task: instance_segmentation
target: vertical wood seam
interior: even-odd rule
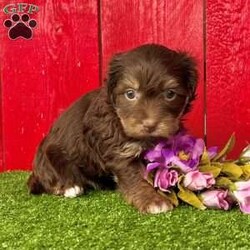
[[[203,0],[203,40],[203,86],[203,90],[204,101],[203,110],[204,108],[203,121],[204,138],[206,145],[207,143],[207,90],[207,62],[206,64],[207,56],[207,31],[206,27],[207,23],[207,14],[206,10],[207,6],[206,1],[208,0]]]
[[[103,66],[103,51],[102,34],[102,12],[101,7],[102,9],[101,1],[103,0],[97,0],[97,17],[98,19],[97,24],[98,28],[97,26],[98,46],[98,55],[99,65],[98,69],[99,79],[99,86],[102,86],[103,80],[103,74],[102,70]]]
[[[0,114],[1,130],[1,136],[0,140],[1,145],[2,165],[2,171],[6,171],[5,158],[4,141],[4,127],[3,106],[3,80],[1,67],[4,65],[0,64],[0,94],[0,103],[1,107]]]

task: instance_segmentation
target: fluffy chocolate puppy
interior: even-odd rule
[[[125,53],[115,55],[111,61],[105,86],[82,97],[64,112],[55,123],[48,134],[41,143],[34,160],[34,169],[28,181],[30,192],[34,194],[46,193],[74,197],[81,194],[90,186],[97,188],[105,188],[113,186],[115,180],[119,189],[128,203],[132,204],[142,212],[155,213],[165,212],[173,208],[172,204],[156,192],[143,178],[144,167],[140,155],[145,149],[151,146],[154,141],[160,138],[167,138],[177,132],[180,128],[182,115],[188,111],[191,102],[194,98],[197,80],[197,73],[193,59],[186,54],[174,51],[160,45],[148,44],[134,49]]]

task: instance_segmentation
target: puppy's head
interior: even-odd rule
[[[149,138],[168,137],[179,130],[181,116],[189,110],[191,101],[195,98],[195,93],[197,81],[197,72],[195,63],[191,57],[184,53],[171,50],[163,46],[151,44],[149,45],[144,45],[128,52],[115,55],[110,64],[107,81],[108,95],[115,108],[125,132],[129,137],[136,138]]]

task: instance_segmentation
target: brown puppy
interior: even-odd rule
[[[167,211],[173,208],[172,204],[157,193],[143,178],[144,167],[139,156],[146,149],[156,140],[160,138],[166,138],[180,130],[182,115],[189,110],[190,102],[194,99],[197,80],[197,73],[193,59],[183,53],[176,52],[163,46],[151,44],[142,46],[125,53],[117,54],[110,63],[107,81],[105,86],[82,97],[61,115],[40,145],[34,160],[34,168],[28,182],[30,192],[35,194],[44,193],[74,197],[81,194],[90,186],[94,187],[105,188],[113,186],[115,180],[119,189],[129,203],[138,208],[141,212],[156,213]]]

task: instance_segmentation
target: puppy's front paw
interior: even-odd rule
[[[151,193],[151,195],[146,195],[138,197],[134,201],[133,203],[136,208],[141,212],[144,213],[156,214],[170,211],[171,210],[174,208],[173,204],[168,200],[160,195],[156,193]]]
[[[152,203],[147,207],[146,211],[147,213],[156,214],[165,212],[169,211],[173,209],[173,205],[169,202],[165,201],[160,202],[162,203],[157,202],[159,203]]]
[[[154,200],[153,198],[153,201],[146,206],[143,210],[146,210],[141,212],[144,212],[152,214],[156,214],[165,212],[169,211],[173,209],[173,205],[168,200],[158,199]]]
[[[76,185],[73,187],[69,188],[65,190],[64,195],[65,197],[69,198],[73,198],[78,196],[82,194],[83,192],[83,188]]]

